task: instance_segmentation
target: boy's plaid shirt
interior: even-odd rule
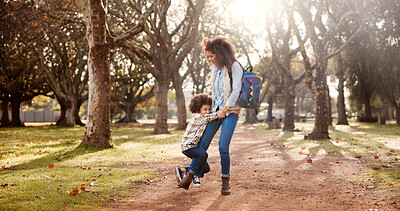
[[[194,147],[197,147],[200,141],[201,136],[202,136],[208,122],[212,121],[212,120],[216,119],[217,115],[216,111],[215,113],[207,114],[193,113],[193,115],[187,126],[186,130],[183,136],[181,147],[182,151],[184,151]]]

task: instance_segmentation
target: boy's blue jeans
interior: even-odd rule
[[[230,162],[229,147],[238,119],[238,114],[231,114],[227,117],[222,119],[217,119],[208,123],[204,132],[201,138],[200,144],[200,148],[206,151],[208,148],[214,136],[222,124],[221,132],[218,144],[219,144],[219,149],[221,161],[221,169],[222,177],[230,177]],[[193,159],[188,169],[194,169],[196,164]],[[204,165],[206,165],[210,169],[206,161]],[[206,173],[210,170],[203,172]]]
[[[194,147],[192,148],[191,148],[182,152],[184,154],[188,157],[192,159],[192,162],[188,169],[189,172],[201,178],[202,176],[203,178],[204,174],[210,171],[210,168],[207,162],[206,161],[208,157],[208,155],[206,151],[199,147]]]

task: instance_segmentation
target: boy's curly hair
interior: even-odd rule
[[[202,106],[205,105],[212,105],[212,98],[210,95],[203,93],[199,94],[196,94],[191,100],[189,106],[190,111],[193,113],[199,113]]]

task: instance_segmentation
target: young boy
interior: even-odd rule
[[[190,121],[187,126],[185,133],[184,133],[181,146],[183,154],[192,159],[192,164],[187,168],[186,175],[183,176],[183,172],[180,168],[176,168],[177,177],[178,183],[178,187],[188,189],[193,179],[193,183],[196,187],[200,187],[200,182],[198,178],[203,177],[204,173],[207,173],[210,169],[208,163],[206,162],[208,155],[206,151],[199,147],[200,139],[206,127],[207,123],[213,120],[218,116],[217,112],[211,114],[212,97],[206,94],[197,94],[192,98],[190,103],[189,108],[193,115]],[[197,178],[194,177],[196,174]]]

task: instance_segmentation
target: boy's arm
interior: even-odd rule
[[[202,116],[202,118],[206,119],[207,122],[209,122],[216,119],[218,115],[218,113],[216,112],[208,114],[204,114],[200,115]]]

